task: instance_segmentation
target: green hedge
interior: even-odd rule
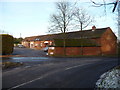
[[[94,46],[101,46],[99,45],[94,41],[87,39],[65,39],[66,45],[68,47],[79,47],[83,46],[81,47]],[[63,45],[63,39],[55,39],[54,42],[55,42],[55,46],[62,47]]]
[[[6,34],[0,34],[0,41],[1,39],[0,46],[1,46],[0,49],[0,54],[4,55],[9,54],[11,54],[13,51],[13,46],[14,48],[13,41],[13,36]]]
[[[14,38],[14,44],[20,44],[23,39],[24,38]]]

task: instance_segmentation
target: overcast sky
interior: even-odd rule
[[[1,0],[0,3],[0,31],[4,31],[3,30],[12,35],[15,37],[20,37],[20,32],[22,37],[26,37],[39,35],[43,35],[48,34],[47,31],[48,31],[49,19],[50,15],[55,12],[55,4],[54,4],[56,0]],[[91,29],[92,25],[94,25],[98,28],[111,27],[111,28],[116,35],[117,35],[117,9],[113,14],[112,11],[113,7],[112,5],[106,6],[106,14],[104,11],[104,7],[95,7],[91,6],[94,5],[89,1],[91,0],[78,0],[78,6],[81,7],[85,8],[89,14],[95,18],[96,22],[95,22],[85,29]],[[102,3],[102,0],[95,0],[93,1],[97,1]],[[112,0],[105,0],[108,2],[114,1]]]

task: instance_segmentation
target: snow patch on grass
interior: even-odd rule
[[[120,88],[120,66],[118,66],[114,68],[113,69],[108,71],[109,72],[106,72],[100,76],[100,78],[96,83],[97,88]]]

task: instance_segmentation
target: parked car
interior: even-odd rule
[[[20,48],[24,48],[26,47],[20,44],[17,46]]]
[[[43,49],[44,52],[48,52],[48,47],[46,47],[44,48]]]

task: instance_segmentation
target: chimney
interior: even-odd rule
[[[96,30],[96,26],[92,26],[92,31],[95,31]]]

